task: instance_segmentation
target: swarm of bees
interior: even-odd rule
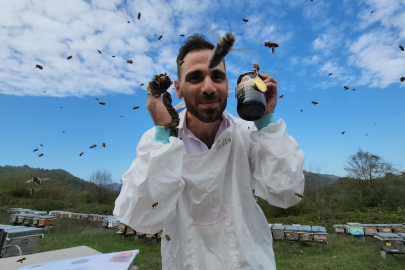
[[[344,89],[347,90],[350,88],[348,86],[344,86]]]
[[[274,54],[275,48],[280,46],[276,43],[271,41],[267,41],[269,42],[265,42],[264,45],[264,46],[272,49],[272,53]]]
[[[399,49],[400,47],[401,51],[404,51],[405,50],[403,46],[401,45],[399,45]]]
[[[153,80],[149,83],[149,87],[151,90],[150,94],[156,97],[159,97],[164,93],[168,99],[168,101],[163,103],[164,104],[172,118],[172,122],[166,125],[165,126],[166,129],[169,128],[171,129],[171,133],[170,136],[174,136],[177,137],[178,135],[178,126],[180,121],[179,116],[177,112],[173,107],[172,105],[172,101],[170,93],[166,91],[170,86],[172,83],[171,79],[166,74],[163,74],[155,75]]]
[[[133,61],[131,60],[127,60],[128,65],[129,64],[133,64]]]
[[[162,36],[161,34],[158,38],[159,41],[162,37]]]
[[[152,204],[152,208],[155,209],[157,207],[158,203],[159,202],[156,202]]]
[[[243,21],[244,23],[248,22],[248,20],[244,18]]]
[[[314,106],[318,104],[316,101],[312,101],[312,104],[314,104]]]
[[[45,181],[51,179],[49,178],[40,178],[36,176],[33,176],[33,178],[25,182],[28,183],[32,183],[40,185],[42,181]]]
[[[68,56],[67,58],[68,60],[72,58],[72,56]]]
[[[211,69],[216,67],[222,62],[225,57],[232,49],[233,45],[235,41],[235,36],[230,32],[228,32],[225,36],[220,39],[218,43],[213,50],[208,60],[208,67]]]
[[[43,66],[37,64],[35,68],[37,68],[41,70],[43,69]]]

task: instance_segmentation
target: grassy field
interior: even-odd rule
[[[380,270],[389,269],[404,269],[405,263],[405,255],[390,255],[384,260],[381,256],[377,240],[371,237],[362,238],[358,238],[331,233],[328,237],[328,244],[304,243],[300,245],[296,242],[282,241],[275,241],[273,244],[277,266],[277,269],[299,270],[314,269],[351,269],[355,270],[364,269],[376,269]],[[136,240],[133,236],[124,240],[111,229],[107,229],[101,228],[100,223],[91,223],[82,221],[62,220],[58,220],[57,225],[52,229],[46,232],[44,238],[41,239],[41,252],[85,245],[104,253],[123,251],[135,249],[139,249],[140,253],[134,260],[134,265],[136,265],[141,269],[161,269],[160,244],[155,244],[148,238]],[[3,218],[2,223],[5,223]]]

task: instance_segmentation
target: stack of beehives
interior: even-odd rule
[[[295,224],[291,225],[275,224],[269,224],[273,237],[273,239],[278,240],[290,240],[304,242],[327,243],[327,232],[325,227],[318,226],[314,226]]]
[[[335,232],[339,234],[349,234],[355,236],[373,236],[377,233],[405,233],[405,224],[368,224],[352,223],[348,223],[344,225],[340,224],[334,224]]]
[[[136,231],[134,229],[127,225],[123,223],[119,222],[117,226],[117,234],[121,235],[122,239],[125,239],[134,235],[135,239],[144,238],[152,238],[152,242],[155,243],[157,243],[161,241],[163,231],[162,230],[155,234],[148,234]]]

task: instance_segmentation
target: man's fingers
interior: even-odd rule
[[[277,84],[277,81],[272,77],[267,74],[262,74],[261,76],[265,83],[271,82],[272,83]]]

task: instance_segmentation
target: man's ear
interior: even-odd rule
[[[174,86],[178,99],[182,99],[183,97],[182,92],[180,86],[180,82],[177,80],[174,81]]]

